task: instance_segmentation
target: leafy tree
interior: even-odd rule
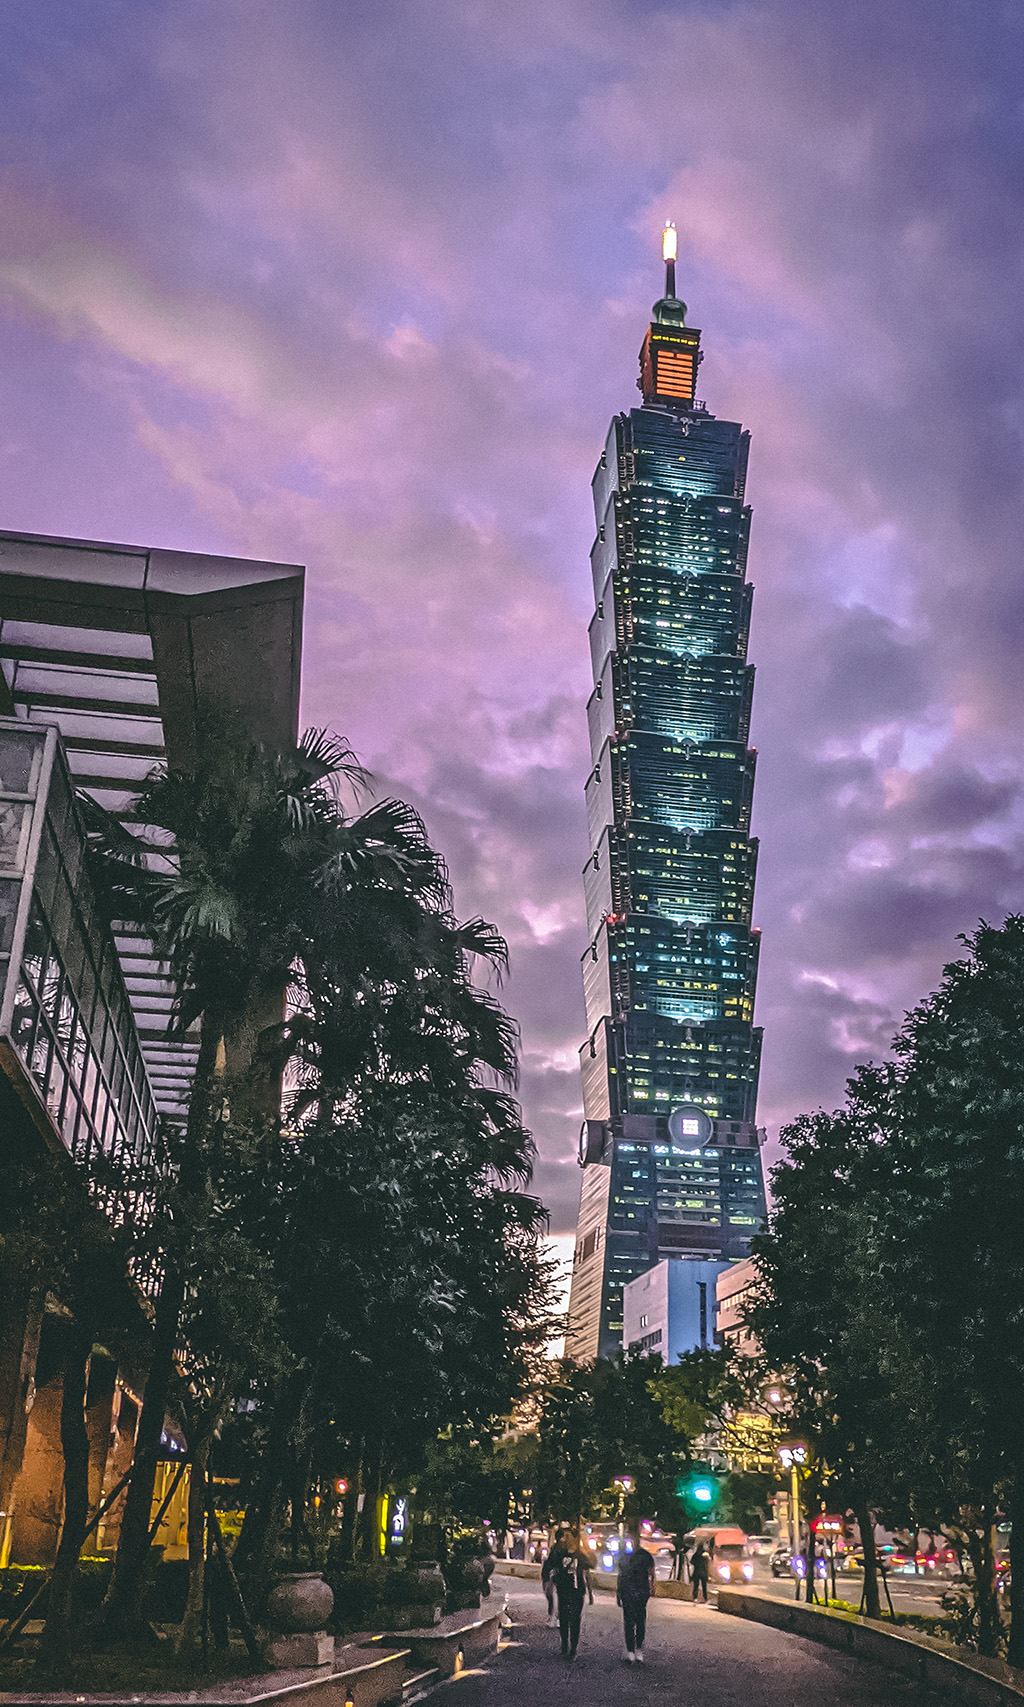
[[[965,942],[966,956],[946,967],[940,988],[909,1015],[894,1042],[895,1063],[885,1079],[876,1074],[868,1087],[888,1119],[892,1167],[882,1256],[888,1268],[912,1380],[902,1393],[905,1423],[932,1463],[940,1463],[962,1510],[972,1515],[965,1527],[979,1591],[980,1648],[992,1652],[999,1640],[992,1534],[998,1502],[1013,1520],[1011,1546],[1014,1575],[1010,1660],[1024,1664],[1024,1152],[1024,917],[1011,915],[1000,930],[983,925]]]
[[[577,1521],[582,1517],[613,1514],[619,1509],[615,1478],[629,1476],[632,1485],[623,1502],[624,1517],[655,1519],[674,1529],[682,1513],[675,1487],[690,1462],[689,1440],[666,1416],[660,1393],[662,1359],[635,1355],[580,1366],[566,1359],[554,1365],[540,1398],[538,1422],[539,1446],[537,1480],[539,1507],[550,1517]]]
[[[869,1616],[879,1617],[880,1604],[870,1500],[891,1492],[902,1426],[890,1371],[899,1356],[888,1345],[887,1324],[892,1320],[879,1261],[879,1222],[890,1172],[874,1109],[851,1088],[851,1099],[845,1111],[800,1117],[780,1134],[787,1159],[772,1172],[773,1209],[768,1232],[753,1243],[764,1287],[747,1316],[769,1367],[788,1372],[792,1431],[807,1434],[834,1482],[833,1496],[855,1510],[861,1532],[865,1562],[865,1608]]]
[[[299,991],[287,1032],[300,1046],[302,1066],[282,1180],[279,1276],[295,1370],[266,1398],[268,1448],[258,1491],[249,1507],[238,1553],[240,1567],[251,1573],[264,1557],[281,1487],[290,1472],[296,1491],[325,1457],[346,1469],[350,1489],[345,1525],[354,1551],[371,1545],[373,1501],[392,1482],[417,1476],[431,1443],[445,1427],[489,1432],[511,1412],[551,1328],[551,1267],[539,1253],[543,1208],[522,1189],[529,1179],[533,1148],[510,1091],[516,1067],[516,1033],[494,1002],[470,983],[471,957],[502,961],[505,946],[485,926],[458,926],[447,911],[447,886],[438,886],[415,943],[421,971],[410,984],[372,963],[352,988],[329,982],[323,969]],[[352,1053],[348,1014],[362,1039],[359,1054]],[[354,1512],[360,1491],[365,1494],[362,1525]]]
[[[665,1419],[684,1440],[710,1444],[730,1458],[755,1461],[774,1451],[777,1406],[765,1396],[773,1383],[763,1359],[737,1353],[727,1347],[715,1350],[699,1349],[683,1354],[675,1364],[666,1367],[655,1383]]]
[[[776,1206],[768,1233],[755,1247],[766,1286],[749,1319],[769,1358],[792,1372],[795,1421],[810,1431],[833,1482],[855,1505],[867,1541],[869,1497],[902,1520],[947,1528],[971,1554],[981,1651],[995,1653],[1002,1642],[995,1567],[995,1524],[999,1511],[1015,1513],[1024,1462],[1024,1068],[1019,1043],[1024,1020],[1024,919],[1013,915],[999,930],[984,925],[966,942],[966,957],[946,967],[940,989],[909,1014],[896,1038],[890,1064],[861,1068],[851,1082],[843,1111],[803,1117],[782,1134],[789,1156],[773,1177]],[[1024,1614],[1011,1623],[1010,1655],[1024,1661]]]
[[[505,1531],[517,1512],[532,1502],[537,1465],[538,1442],[535,1433],[508,1434],[496,1439],[464,1429],[447,1429],[426,1449],[424,1470],[416,1476],[417,1508],[432,1514],[447,1530],[489,1524],[499,1533]]]
[[[525,1318],[533,1311],[539,1207],[520,1193],[484,1188],[482,1181],[527,1174],[531,1147],[507,1088],[515,1069],[515,1030],[492,998],[472,987],[468,961],[482,954],[500,965],[505,947],[486,925],[453,920],[445,870],[409,808],[388,800],[352,817],[341,804],[337,783],[359,777],[349,750],[316,731],[290,756],[270,754],[223,731],[206,735],[195,766],[153,774],[135,805],[135,821],[174,843],[174,860],[141,861],[137,841],[94,809],[94,864],[112,916],[133,918],[149,932],[175,979],[177,1029],[199,1026],[199,1054],[184,1132],[171,1135],[172,1181],[157,1231],[163,1264],[144,1405],[107,1612],[113,1631],[138,1624],[149,1514],[160,1432],[189,1309],[190,1277],[215,1218],[219,1156],[249,1141],[256,1122],[276,1127],[282,1070],[296,1061],[295,1139],[279,1148],[283,1178],[268,1182],[274,1211],[267,1228],[303,1256],[306,1232],[319,1207],[310,1158],[354,1168],[345,1145],[370,1142],[366,1195],[382,1198],[397,1188],[379,1141],[386,1085],[402,1104],[405,1148],[424,1163],[447,1152],[440,1122],[450,1119],[481,1140],[468,1175],[482,1186],[472,1197],[482,1250],[499,1244],[508,1262],[490,1265],[496,1296],[503,1298],[520,1251]],[[293,1433],[323,1352],[316,1348],[285,1380],[290,1414],[280,1426]],[[422,1342],[407,1341],[411,1360],[395,1371],[409,1387],[415,1370],[428,1382],[435,1370]],[[391,1291],[390,1323],[411,1321],[416,1293],[411,1278]],[[438,1283],[434,1290],[436,1312],[456,1318],[461,1300]],[[388,1339],[378,1326],[370,1366],[385,1362]],[[385,1299],[358,1277],[347,1299]],[[209,1319],[210,1281],[198,1279],[198,1294]]]

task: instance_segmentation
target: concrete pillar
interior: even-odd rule
[[[35,1397],[35,1376],[42,1316],[42,1296],[18,1284],[16,1278],[5,1272],[0,1290],[0,1569],[9,1562],[12,1536],[15,1487],[22,1468],[29,1416]]]
[[[60,1415],[63,1392],[62,1367],[67,1318],[54,1311],[44,1310],[35,1373],[35,1397],[28,1415],[21,1469],[14,1483],[9,1541],[9,1559],[12,1564],[43,1565],[53,1563],[59,1538],[63,1498],[63,1457],[60,1435]]]

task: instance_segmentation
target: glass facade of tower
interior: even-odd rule
[[[590,630],[595,687],[588,708],[593,766],[586,788],[592,854],[584,872],[590,941],[583,963],[589,1037],[581,1055],[586,1122],[581,1147],[584,1177],[570,1312],[569,1353],[578,1357],[606,1356],[622,1343],[622,1285],[667,1256],[728,1260],[745,1254],[766,1210],[755,1115],[761,1034],[752,1026],[759,940],[751,922],[757,847],[749,834],[755,758],[748,745],[753,672],[746,660],[752,589],[745,578],[750,513],[744,501],[749,436],[738,424],[717,419],[694,399],[700,333],[685,326],[685,307],[671,295],[658,304],[641,355],[643,405],[614,419],[593,484],[597,530],[592,559],[596,611]]]

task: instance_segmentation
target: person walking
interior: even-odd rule
[[[654,1561],[652,1555],[640,1546],[639,1538],[635,1533],[632,1537],[632,1550],[620,1558],[617,1589],[617,1604],[622,1608],[624,1628],[624,1659],[629,1663],[644,1662],[643,1644],[645,1639],[647,1603],[653,1592],[654,1584]]]
[[[704,1542],[700,1541],[696,1546],[690,1560],[690,1570],[693,1587],[692,1597],[695,1603],[701,1590],[706,1603],[708,1598],[709,1555]]]
[[[576,1656],[579,1640],[583,1605],[586,1596],[593,1605],[593,1593],[590,1556],[577,1532],[569,1532],[554,1572],[558,1605],[558,1615],[562,1657],[571,1660]]]
[[[555,1574],[559,1560],[564,1550],[566,1532],[563,1528],[559,1528],[542,1565],[541,1580],[545,1595],[548,1609],[547,1625],[550,1629],[558,1626],[556,1611],[556,1589]]]

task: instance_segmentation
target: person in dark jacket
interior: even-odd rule
[[[557,1627],[558,1623],[556,1612],[556,1589],[555,1574],[560,1557],[564,1551],[566,1531],[559,1527],[542,1566],[541,1579],[547,1601],[548,1611],[547,1623],[549,1628]]]
[[[702,1540],[696,1546],[690,1560],[690,1570],[693,1587],[693,1600],[697,1601],[699,1592],[703,1592],[703,1598],[706,1603],[708,1596],[709,1556],[705,1544]]]
[[[591,1577],[592,1558],[577,1532],[569,1532],[554,1572],[557,1597],[562,1656],[570,1660],[575,1657],[578,1645],[584,1599],[588,1596],[591,1605],[594,1599]]]
[[[622,1609],[624,1628],[624,1660],[633,1663],[644,1661],[643,1645],[646,1631],[646,1608],[654,1586],[654,1561],[652,1555],[641,1547],[637,1535],[632,1535],[632,1551],[620,1555],[616,1601]]]

